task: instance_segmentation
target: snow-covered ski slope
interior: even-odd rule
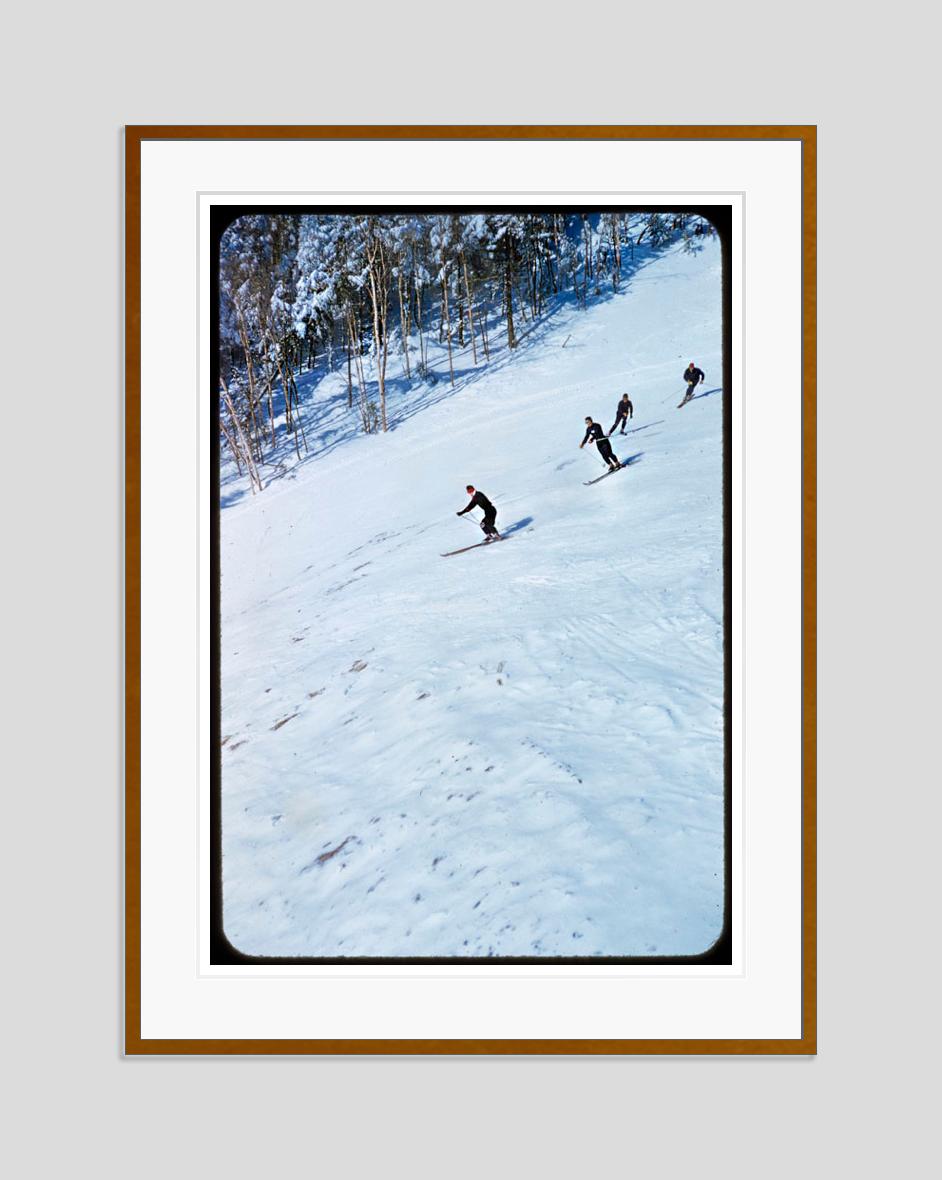
[[[273,956],[626,956],[699,954],[718,938],[723,918],[722,320],[720,246],[712,240],[695,256],[674,249],[639,269],[622,292],[591,307],[561,309],[517,352],[474,377],[469,354],[459,356],[463,387],[451,394],[446,375],[387,436],[346,435],[255,496],[223,497],[221,520],[223,922],[228,939],[244,954]],[[578,450],[588,413],[610,428],[619,395],[627,390],[635,406],[629,434],[611,439],[626,469],[589,488],[582,482],[603,472],[595,449]],[[466,505],[469,482],[494,501],[505,542],[444,559],[439,555],[483,538],[454,513]],[[707,373],[697,397],[680,411],[682,371],[691,358]],[[308,415],[336,380],[322,379]]]

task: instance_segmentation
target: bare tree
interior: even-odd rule
[[[389,256],[379,219],[375,217],[367,217],[365,228],[365,250],[373,324],[373,345],[379,389],[381,426],[384,432],[388,430],[385,379],[388,356],[388,315],[390,276]]]

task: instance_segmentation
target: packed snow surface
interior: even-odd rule
[[[620,291],[583,310],[571,303],[539,323],[518,323],[524,340],[510,355],[492,327],[492,362],[474,367],[468,347],[457,353],[455,391],[442,352],[433,353],[437,383],[407,382],[391,368],[390,433],[359,435],[346,404],[345,370],[315,372],[301,382],[310,456],[280,471],[258,497],[226,473],[221,516],[223,922],[229,941],[245,954],[273,956],[616,956],[700,954],[715,941],[723,921],[722,312],[720,246],[712,239],[695,255],[673,249],[639,266]],[[628,434],[611,439],[625,469],[587,487],[604,470],[593,446],[579,451],[586,414],[611,427],[617,400],[627,390],[635,406]],[[472,516],[457,519],[470,482],[495,503],[503,542],[445,558],[440,555],[484,539]],[[683,371],[691,358],[707,373],[696,397],[679,411]]]

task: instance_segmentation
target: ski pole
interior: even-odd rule
[[[473,518],[469,515],[465,515],[460,518],[466,520],[470,523],[476,527],[483,529],[483,522],[477,520],[477,518]]]
[[[596,453],[599,460],[603,465],[603,466],[607,467],[607,465],[602,458],[602,457],[598,452],[596,445],[596,441],[593,437],[593,439],[589,440],[589,444],[594,448],[594,453]]]

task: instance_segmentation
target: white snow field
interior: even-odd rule
[[[223,925],[229,941],[244,954],[281,957],[677,956],[703,953],[720,934],[723,921],[723,814],[722,321],[720,246],[713,238],[694,256],[674,248],[639,267],[620,292],[583,309],[568,304],[534,328],[513,356],[502,350],[474,369],[468,348],[456,356],[457,390],[449,387],[447,361],[435,353],[436,385],[392,383],[389,434],[362,436],[346,406],[344,370],[302,382],[310,454],[254,497],[226,471],[221,516]],[[587,487],[604,469],[593,447],[579,451],[586,414],[610,428],[619,396],[627,390],[635,406],[629,434],[611,439],[626,469]],[[457,515],[470,482],[494,502],[505,541],[444,559],[441,554],[484,538]],[[696,398],[679,411],[683,370],[692,358],[707,374]]]

